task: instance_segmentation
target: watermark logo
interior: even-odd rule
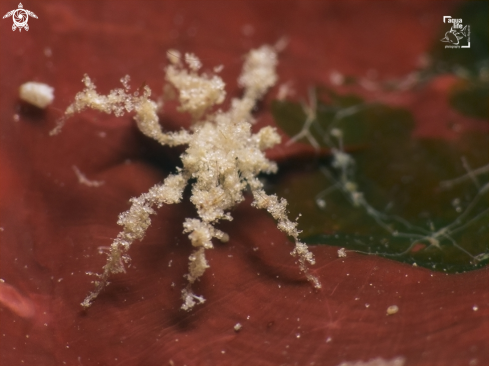
[[[19,3],[18,8],[9,12],[3,16],[3,19],[12,16],[13,20],[13,24],[12,29],[14,31],[18,28],[20,33],[22,29],[23,28],[27,31],[29,30],[28,21],[29,16],[31,16],[35,18],[39,18],[34,13],[28,10],[24,9],[22,3]]]
[[[445,33],[445,37],[440,41],[447,43],[444,48],[470,48],[470,25],[463,26],[462,19],[456,19],[449,16],[443,16],[443,22],[446,23],[451,24],[451,29]]]

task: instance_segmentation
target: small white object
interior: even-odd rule
[[[337,150],[333,152],[333,159],[334,157],[332,164],[335,168],[345,168],[352,164],[352,159],[350,155],[341,151]]]
[[[346,250],[345,252],[345,248],[340,248],[337,252],[338,257],[341,258],[347,257]]]
[[[78,179],[79,183],[90,187],[98,187],[104,184],[106,182],[102,181],[90,180],[79,170],[77,166],[73,165],[72,167]]]
[[[331,84],[338,86],[344,84],[345,80],[345,77],[339,72],[335,70],[333,70],[330,74],[329,76]]]
[[[399,307],[396,305],[392,305],[387,308],[387,315],[392,315],[398,312],[399,311]]]
[[[317,199],[316,201],[316,205],[317,204],[319,208],[323,209],[325,208],[327,204],[325,200],[323,199]]]
[[[21,85],[19,91],[19,97],[24,101],[42,109],[46,107],[51,104],[54,99],[54,88],[53,88],[46,84],[37,82],[28,82]]]
[[[234,327],[235,332],[239,332],[241,330],[242,326],[240,323],[236,323]]]
[[[337,138],[341,138],[343,135],[343,131],[338,128],[333,128],[332,130],[331,128],[330,134],[335,137]]]
[[[175,65],[179,63],[180,61],[181,56],[180,51],[171,49],[167,51],[167,57],[170,62]]]

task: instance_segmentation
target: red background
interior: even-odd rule
[[[103,92],[119,86],[119,79],[129,73],[134,87],[147,83],[156,97],[162,94],[166,49],[173,48],[199,55],[207,69],[222,63],[230,97],[240,95],[236,83],[244,54],[251,48],[287,37],[290,44],[280,56],[279,83],[291,81],[298,97],[305,96],[310,85],[328,84],[331,70],[359,77],[376,72],[378,79],[401,78],[418,67],[419,61],[438,37],[443,15],[451,14],[458,3],[446,2],[206,1],[28,1],[23,6],[39,17],[29,19],[29,32],[11,31],[11,18],[0,21],[0,279],[0,365],[287,365],[336,365],[342,362],[404,356],[406,365],[489,365],[489,321],[488,268],[460,275],[447,275],[379,258],[350,254],[344,259],[337,258],[335,247],[313,247],[318,263],[312,268],[324,286],[318,293],[303,279],[289,254],[291,246],[266,213],[250,208],[249,200],[233,211],[234,221],[220,226],[232,236],[230,242],[207,253],[211,267],[196,288],[208,301],[188,314],[180,310],[180,290],[184,285],[191,245],[181,231],[184,218],[197,215],[188,202],[160,209],[146,237],[131,248],[132,264],[126,275],[114,276],[112,284],[85,313],[79,304],[92,286],[86,271],[99,271],[105,260],[96,248],[109,245],[118,232],[117,215],[128,208],[128,201],[165,177],[178,160],[178,152],[160,147],[140,135],[129,116],[119,118],[88,112],[70,119],[60,135],[50,138],[49,132],[82,85],[80,79],[87,72]],[[447,120],[463,129],[480,128],[480,121],[465,118],[447,106],[447,91],[454,78],[440,76],[416,92],[388,93],[357,90],[366,97],[409,108],[417,121],[417,135],[454,139],[458,133],[447,127]],[[55,87],[55,103],[42,112],[18,101],[18,86],[27,81],[41,81]],[[298,144],[288,149],[281,146],[268,155],[283,161],[308,150]],[[188,125],[187,118],[170,111],[161,117],[166,130]],[[99,189],[80,185],[71,167],[75,165],[91,179],[106,181]],[[273,122],[266,106],[278,91],[273,89],[259,112],[260,125]],[[16,2],[3,1],[0,5],[2,15],[17,7]],[[385,316],[389,305],[398,305],[398,314]],[[239,321],[244,326],[238,334],[232,329]]]

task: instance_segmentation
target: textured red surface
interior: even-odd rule
[[[441,20],[457,4],[448,2],[327,2],[269,1],[241,2],[31,1],[23,5],[39,16],[29,20],[30,32],[12,32],[9,18],[0,22],[0,228],[0,348],[0,365],[29,365],[336,365],[343,361],[404,357],[406,365],[489,365],[487,342],[489,331],[488,268],[460,275],[445,275],[379,258],[351,254],[339,260],[333,247],[313,247],[318,262],[313,270],[324,286],[317,292],[302,278],[289,254],[291,246],[266,213],[249,208],[249,200],[233,211],[234,221],[221,226],[232,236],[230,242],[207,253],[211,267],[195,289],[208,300],[189,314],[178,309],[191,246],[180,228],[185,217],[196,215],[189,203],[164,207],[158,212],[145,239],[131,248],[132,265],[127,274],[118,276],[88,311],[83,312],[79,304],[92,286],[86,271],[99,271],[105,260],[96,248],[109,245],[118,231],[116,216],[128,208],[127,201],[166,176],[179,155],[140,136],[129,117],[119,118],[87,112],[70,120],[60,136],[49,137],[48,133],[80,87],[82,74],[88,73],[103,92],[118,85],[120,77],[129,73],[136,87],[145,82],[160,96],[167,48],[195,52],[208,67],[224,63],[223,77],[228,83],[230,96],[240,94],[235,82],[242,62],[241,56],[252,47],[287,36],[290,44],[280,57],[279,74],[282,82],[291,81],[298,95],[303,95],[310,84],[329,83],[330,70],[363,77],[373,68],[383,78],[401,77],[412,71],[435,37]],[[478,122],[460,116],[446,106],[446,92],[450,79],[439,78],[420,91],[386,95],[363,94],[410,108],[418,124],[417,134],[455,138],[446,121],[456,122],[461,129],[479,127]],[[43,112],[18,102],[17,86],[32,79],[55,86],[55,103]],[[80,185],[71,166],[75,165],[91,179],[106,181],[99,189]],[[284,160],[309,152],[302,147],[278,148],[269,155]],[[161,117],[165,128],[186,126],[185,118],[170,112]],[[262,108],[259,124],[272,123],[271,116]],[[1,2],[1,14],[17,7],[15,3]],[[385,316],[389,305],[398,305],[398,314]],[[232,329],[236,323],[243,324],[239,334]]]

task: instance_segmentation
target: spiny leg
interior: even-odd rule
[[[151,223],[150,215],[155,213],[153,207],[159,208],[164,204],[168,204],[179,203],[182,198],[182,193],[188,181],[188,175],[181,172],[175,175],[171,175],[166,178],[162,184],[158,184],[152,187],[148,192],[130,200],[132,206],[126,211],[119,215],[118,225],[122,225],[123,229],[114,240],[110,247],[107,261],[101,274],[94,274],[99,278],[94,281],[95,288],[84,300],[81,304],[84,308],[88,308],[94,299],[98,296],[105,286],[109,284],[108,280],[110,275],[125,272],[124,264],[131,260],[127,253],[132,243],[136,240],[141,240],[144,236],[148,227]]]
[[[213,227],[210,223],[202,221],[198,219],[186,219],[184,226],[184,232],[189,233],[189,238],[196,249],[194,251],[189,257],[189,273],[185,276],[188,281],[188,285],[182,291],[182,298],[184,302],[181,307],[181,309],[188,311],[196,304],[206,302],[203,297],[195,295],[191,288],[192,284],[196,282],[204,273],[209,266],[205,256],[205,250],[213,248],[212,238],[216,238],[223,242],[227,242],[229,239],[229,235]]]
[[[321,288],[321,284],[317,278],[309,272],[308,264],[313,265],[316,263],[313,255],[308,249],[307,245],[303,243],[299,240],[299,236],[300,232],[297,228],[297,222],[293,222],[288,219],[286,206],[288,202],[283,198],[279,199],[276,195],[267,195],[263,188],[263,185],[257,178],[249,176],[247,180],[252,192],[254,199],[252,205],[257,208],[267,210],[277,222],[278,229],[293,238],[295,242],[295,247],[291,254],[293,256],[298,258],[300,270],[304,273],[309,281],[313,284],[315,288]]]

